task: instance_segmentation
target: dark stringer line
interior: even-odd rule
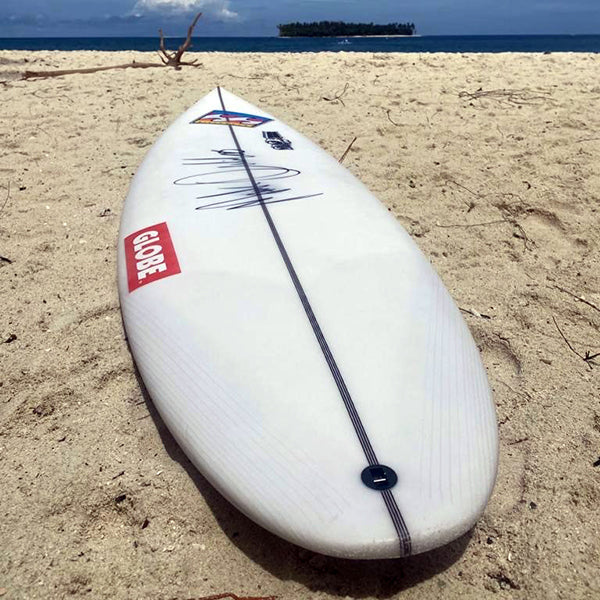
[[[381,492],[385,504],[391,518],[400,541],[401,556],[409,556],[412,551],[411,537],[395,499],[390,489]]]
[[[379,464],[374,450],[341,373],[323,333],[289,256],[270,213],[259,186],[256,181],[232,125],[228,125],[231,135],[271,232],[309,321],[340,394],[366,458],[370,466]],[[392,492],[389,489],[381,492],[384,502],[389,513],[399,538],[401,555],[405,556],[411,554],[411,542],[410,535]],[[225,106],[220,87],[218,92],[223,111],[227,110]]]

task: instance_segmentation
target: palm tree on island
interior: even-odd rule
[[[416,28],[414,23],[391,23],[387,24],[361,23],[347,23],[340,21],[321,21],[319,22],[303,23],[297,22],[278,25],[279,33],[279,37],[341,37],[364,36],[411,36],[415,34]]]

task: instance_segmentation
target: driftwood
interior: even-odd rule
[[[86,74],[109,70],[135,68],[151,68],[168,66],[180,70],[182,66],[193,66],[198,67],[197,60],[186,62],[182,61],[183,54],[191,47],[193,31],[202,13],[198,13],[189,27],[186,39],[177,51],[169,52],[165,47],[164,35],[161,28],[159,31],[160,38],[159,47],[159,56],[161,60],[161,64],[144,62],[134,62],[118,65],[77,69],[46,71],[24,71],[19,79],[23,80],[49,78],[75,74]]]
[[[187,36],[185,42],[180,46],[176,52],[170,52],[166,50],[164,40],[162,29],[159,29],[160,40],[159,49],[159,57],[165,66],[173,66],[176,70],[180,70],[182,65],[187,65],[191,66],[196,64],[196,60],[189,62],[183,62],[181,59],[184,53],[191,45],[191,40],[193,31],[202,13],[198,13],[191,24],[188,29]]]
[[[73,69],[49,71],[26,71],[21,74],[21,80],[48,78],[74,74],[85,74],[108,70],[134,68],[143,68],[162,67],[165,65],[154,63],[137,63],[133,60],[132,62],[120,65],[115,65],[100,67],[96,67],[77,69]]]

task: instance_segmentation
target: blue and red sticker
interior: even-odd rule
[[[252,128],[263,124],[273,120],[272,119],[260,116],[238,112],[222,110],[214,110],[192,121],[191,124],[208,124],[227,125]]]

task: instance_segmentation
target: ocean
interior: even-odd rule
[[[484,36],[429,36],[397,37],[333,38],[228,37],[198,37],[193,39],[192,52],[336,52],[435,52],[466,53],[485,52],[489,53],[510,52],[600,52],[600,35],[490,35]],[[23,38],[0,38],[0,49],[13,50],[59,50],[63,51],[82,50],[121,51],[133,50],[142,51],[155,51],[158,47],[158,37],[149,37]],[[166,38],[167,47],[175,49],[183,42],[184,38]]]

